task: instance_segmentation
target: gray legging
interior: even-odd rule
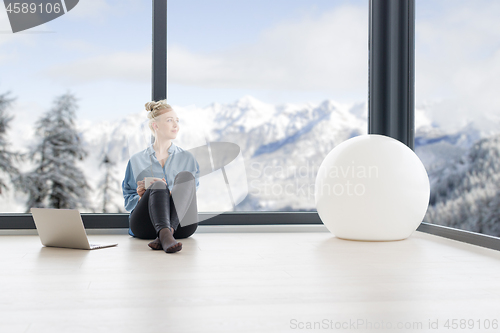
[[[198,227],[198,217],[195,178],[189,171],[182,171],[177,174],[175,178],[171,194],[165,184],[161,181],[156,181],[151,187],[147,189],[130,215],[130,228],[135,237],[146,239],[155,239],[161,229],[170,226],[175,230],[173,236],[177,239],[190,237]],[[180,220],[178,213],[180,213]]]

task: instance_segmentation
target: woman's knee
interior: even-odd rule
[[[192,180],[194,180],[194,177],[191,172],[187,171],[182,171],[178,173],[175,178],[174,183],[184,182]]]
[[[150,189],[167,189],[167,186],[163,181],[159,180],[154,182],[153,182],[151,186],[150,185]]]

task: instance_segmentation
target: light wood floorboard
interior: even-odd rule
[[[107,332],[156,332],[311,332],[499,332],[500,328],[484,329],[486,322],[500,319],[500,252],[416,231],[407,240],[391,242],[364,242],[341,240],[327,232],[287,233],[268,233],[196,233],[190,238],[182,240],[183,250],[174,254],[149,249],[147,240],[136,239],[126,235],[88,235],[92,243],[118,242],[119,246],[90,251],[43,247],[37,235],[0,235],[0,333]],[[474,320],[474,328],[448,330],[444,326],[447,319]],[[422,327],[396,329],[397,325],[418,325]],[[429,329],[429,321],[438,322],[438,329]],[[367,328],[368,321],[386,328]],[[316,330],[307,329],[307,324],[320,323]],[[335,329],[335,325],[343,324],[345,329]],[[386,329],[389,322],[394,326],[392,330]]]

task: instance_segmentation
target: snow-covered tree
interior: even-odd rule
[[[30,156],[36,166],[34,170],[23,177],[25,186],[29,194],[27,205],[27,211],[32,207],[44,207],[69,209],[89,206],[87,194],[90,189],[85,179],[85,174],[77,167],[77,160],[83,160],[87,155],[81,145],[81,140],[75,126],[75,122],[77,106],[76,99],[70,92],[56,98],[53,107],[36,122],[36,134],[40,141],[31,151]]]
[[[103,177],[99,183],[98,187],[102,202],[102,213],[117,212],[124,212],[124,209],[119,205],[112,203],[112,197],[116,195],[121,196],[122,194],[119,187],[120,182],[115,176],[116,172],[115,169],[116,163],[110,158],[108,153],[104,153],[99,167],[104,168],[105,173],[104,173]],[[107,207],[112,206],[111,210]]]
[[[0,94],[0,194],[2,194],[2,190],[6,190],[8,189],[6,181],[4,177],[5,176],[9,177],[11,181],[14,181],[15,177],[19,175],[19,170],[15,166],[13,162],[19,158],[19,154],[9,150],[9,143],[7,137],[7,131],[9,127],[9,124],[13,117],[7,114],[7,110],[13,100],[12,98],[8,98],[8,93]]]
[[[452,160],[430,173],[431,183],[431,194],[430,205],[426,215],[424,221],[475,232],[488,234],[494,236],[500,236],[500,135],[495,135],[478,141],[458,160]]]

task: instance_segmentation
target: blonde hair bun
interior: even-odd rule
[[[146,103],[145,106],[145,110],[147,111],[154,112],[161,111],[164,109],[168,110],[165,112],[167,112],[173,109],[172,108],[168,103],[167,105],[167,100],[161,100],[159,101],[151,101]]]
[[[150,131],[151,130],[154,136],[154,128],[153,130],[152,124],[155,120],[155,118],[162,114],[170,111],[174,109],[168,104],[166,99],[163,100],[157,101],[152,101],[145,103],[145,110],[150,113],[148,113]]]
[[[153,111],[154,107],[156,103],[157,102],[147,102],[145,105],[145,110],[148,111]]]

